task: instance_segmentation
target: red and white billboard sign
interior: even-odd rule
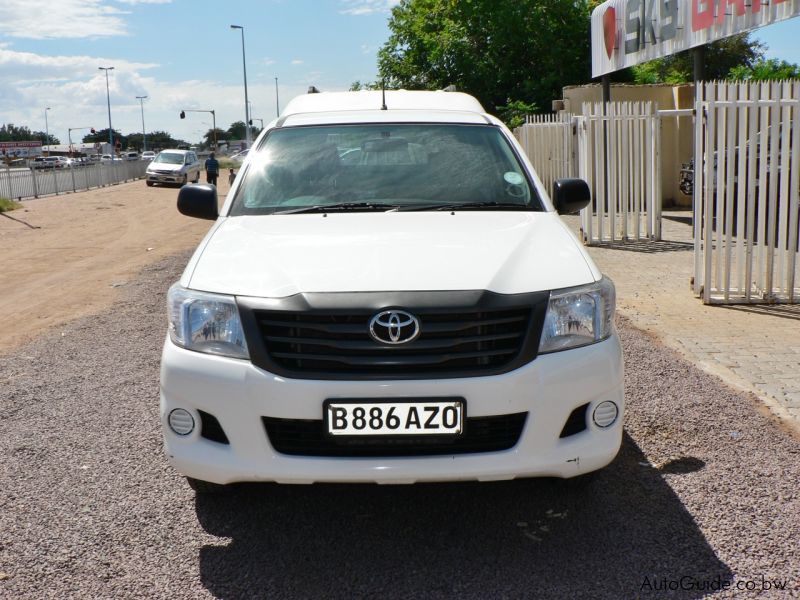
[[[24,157],[40,155],[42,150],[42,143],[39,141],[7,141],[3,142],[0,142],[0,155],[4,156],[19,157]]]
[[[594,10],[592,16],[592,54],[593,76],[598,77],[621,69],[675,53],[800,15],[800,0],[608,0]]]

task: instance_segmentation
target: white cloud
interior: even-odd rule
[[[295,65],[295,66],[304,64],[304,61],[300,59],[294,59],[291,61],[291,65]]]
[[[399,4],[400,0],[341,0],[341,3],[346,7],[339,11],[341,14],[345,14],[357,16],[378,13],[387,13],[395,6]]]
[[[132,5],[137,4],[167,4],[172,2],[172,0],[115,0],[120,3]]]
[[[265,57],[261,62],[262,65],[267,66],[274,64],[277,62],[273,59],[268,57]]]
[[[215,81],[205,80],[167,81],[157,79],[153,74],[159,65],[88,56],[45,55],[15,51],[5,43],[0,43],[0,123],[10,123],[36,130],[44,130],[44,107],[51,107],[48,113],[49,131],[64,143],[68,141],[68,128],[88,127],[105,128],[108,122],[105,75],[97,66],[115,66],[109,73],[109,87],[113,128],[126,134],[141,131],[141,108],[136,96],[149,96],[143,103],[146,131],[164,130],[178,138],[193,142],[200,140],[204,132],[211,128],[212,115],[204,113],[189,113],[182,121],[178,115],[181,109],[213,109],[216,113],[216,125],[226,130],[231,123],[244,118],[244,91],[241,83],[222,85]],[[254,116],[268,122],[275,117],[275,91],[274,82],[271,77],[262,83],[249,83],[248,90]],[[306,93],[308,82],[318,84],[322,89],[335,90],[335,84],[321,79],[321,72],[300,76],[294,81],[280,81],[280,100],[283,107],[290,98]],[[85,132],[78,130],[72,133],[73,142],[81,139]]]
[[[36,39],[101,37],[126,35],[126,28],[122,16],[129,13],[118,8],[106,5],[102,0],[59,0],[51,2],[32,2],[28,0],[4,0],[0,6],[0,33],[13,37]]]

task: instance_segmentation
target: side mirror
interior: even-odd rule
[[[179,192],[177,206],[180,213],[192,217],[211,220],[216,220],[218,216],[218,210],[217,191],[216,186],[208,184],[189,184],[182,187]]]
[[[555,181],[554,186],[553,202],[558,213],[564,215],[575,214],[588,206],[591,201],[591,193],[588,185],[584,180],[574,178],[572,179],[562,179]]]

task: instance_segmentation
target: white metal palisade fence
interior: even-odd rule
[[[661,204],[660,125],[656,106],[651,103],[615,103],[587,103],[583,105],[583,117],[567,114],[532,116],[515,133],[546,189],[551,193],[556,179],[579,176],[588,182],[594,202],[581,213],[584,240],[588,245],[641,239],[656,240],[661,239]]]
[[[694,290],[706,303],[798,303],[798,231],[800,183],[800,81],[756,83],[707,82],[698,93],[695,144],[695,245]]]
[[[12,199],[22,199],[69,192],[76,192],[142,178],[149,163],[145,161],[114,161],[107,163],[101,163],[83,166],[72,166],[60,168],[34,169],[27,168],[23,169],[0,168],[0,196]]]
[[[538,175],[548,193],[552,193],[554,182],[559,179],[577,176],[574,164],[573,126],[573,115],[566,113],[544,115],[528,115],[525,124],[516,131],[519,140]]]
[[[584,241],[589,244],[637,240],[661,240],[661,191],[660,128],[657,106],[650,102],[612,102],[607,104],[599,103],[583,103],[583,116],[578,122],[579,176],[589,183],[593,199],[592,204],[581,212]]]

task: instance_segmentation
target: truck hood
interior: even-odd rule
[[[348,213],[227,217],[219,222],[196,252],[182,279],[183,285],[196,290],[244,296],[276,298],[307,292],[486,290],[507,294],[557,289],[589,283],[601,277],[579,243],[555,213],[508,212],[387,212],[383,213]]]

